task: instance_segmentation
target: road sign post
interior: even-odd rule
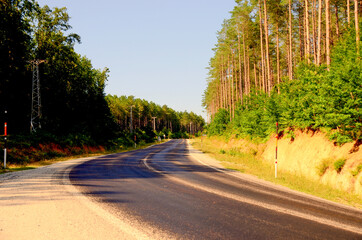
[[[277,178],[277,165],[278,149],[278,134],[279,136],[278,129],[278,122],[276,122],[276,145],[275,160],[275,178]]]
[[[4,169],[6,169],[7,152],[7,112],[5,109],[5,113],[4,117],[5,115],[4,131]]]

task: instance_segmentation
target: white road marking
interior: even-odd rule
[[[313,215],[300,212],[286,208],[271,204],[259,202],[252,199],[233,194],[228,193],[189,182],[176,177],[169,174],[165,174],[149,165],[148,162],[149,159],[153,153],[149,153],[143,160],[144,165],[150,170],[163,175],[167,178],[178,183],[198,189],[224,197],[241,202],[264,208],[270,210],[309,220],[316,222],[336,228],[341,229],[360,234],[362,234],[362,228],[348,225],[341,222],[336,221],[319,217]],[[165,149],[160,152],[153,154],[158,155],[168,151],[173,148],[180,143],[176,143]],[[204,163],[204,165],[220,172],[230,174],[226,172]]]

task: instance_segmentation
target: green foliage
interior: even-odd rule
[[[164,135],[170,138],[184,138],[189,137],[190,131],[193,135],[197,135],[198,132],[203,130],[205,123],[204,119],[200,116],[192,112],[178,112],[170,108],[165,105],[161,106],[152,102],[148,102],[147,100],[136,98],[133,96],[125,96],[107,95],[106,98],[107,104],[111,111],[114,123],[118,126],[121,132],[126,133],[130,131],[131,119],[131,107],[132,109],[132,127],[136,132],[138,138],[146,140],[146,142],[153,141],[155,136],[160,136],[162,139]],[[155,127],[155,132],[153,132],[153,127]],[[144,130],[144,134],[140,133]],[[154,116],[155,118],[153,123]]]
[[[208,135],[212,136],[213,135],[221,135],[225,131],[226,127],[229,122],[229,112],[224,109],[220,109],[215,115],[210,124],[209,124],[207,129]]]
[[[77,54],[74,49],[74,44],[80,42],[80,37],[76,34],[66,34],[72,28],[69,24],[69,16],[65,8],[58,8],[50,9],[47,5],[42,8],[34,1],[24,0],[15,1],[3,0],[0,5],[0,111],[7,110],[10,134],[23,134],[29,131],[31,96],[32,69],[29,61],[35,59],[46,60],[39,68],[41,87],[42,113],[41,125],[44,132],[64,137],[71,135],[77,135],[81,138],[91,138],[98,142],[103,144],[110,138],[115,137],[113,131],[118,128],[112,121],[110,111],[104,98],[104,89],[108,74],[108,69],[98,70],[93,68],[90,60]]]
[[[80,43],[80,36],[74,33],[69,33],[71,26],[66,8],[57,8],[51,9],[47,6],[41,7],[35,0],[1,0],[0,6],[0,121],[4,123],[4,109],[8,112],[7,120],[9,128],[9,162],[20,164],[44,159],[98,151],[96,147],[102,145],[116,149],[133,146],[135,140],[138,144],[153,142],[157,135],[172,137],[188,137],[201,131],[205,123],[202,117],[190,112],[177,112],[166,106],[160,106],[150,102],[132,97],[105,96],[104,90],[108,77],[109,69],[94,69],[90,60],[76,53],[74,48],[75,44]],[[29,134],[30,117],[32,68],[30,61],[35,59],[46,60],[39,67],[42,107],[41,128],[35,133]],[[129,108],[134,104],[133,123],[133,133],[129,132]],[[156,132],[152,128],[152,117],[156,117]]]
[[[318,172],[319,177],[320,176],[323,176],[324,174],[330,166],[332,164],[333,160],[328,158],[329,159],[324,159],[317,168]]]
[[[355,170],[351,171],[351,173],[353,176],[357,176],[362,170],[362,163],[358,165]]]
[[[336,161],[335,161],[333,165],[334,165],[334,169],[338,172],[336,173],[340,173],[346,162],[346,159],[340,159]]]
[[[239,106],[235,113],[235,119],[226,127],[227,121],[223,122],[221,116],[217,113],[209,126],[209,135],[227,135],[231,132],[240,137],[266,139],[275,131],[275,122],[279,122],[280,129],[293,134],[294,129],[309,129],[313,130],[324,129],[329,133],[329,138],[339,144],[362,139],[362,114],[361,110],[362,104],[362,68],[361,53],[358,58],[356,51],[355,37],[352,33],[345,35],[335,47],[332,53],[332,61],[328,71],[326,66],[309,65],[302,63],[297,67],[294,81],[284,81],[269,94],[254,92],[244,98],[244,104]],[[222,117],[227,116],[227,111],[223,109]],[[280,93],[276,92],[279,87]]]
[[[26,17],[32,10],[33,1],[20,1],[2,0],[0,3],[0,114],[1,122],[3,122],[3,114],[4,110],[8,110],[8,122],[12,123],[14,132],[21,132],[29,129],[30,109],[31,74],[27,68],[27,62],[31,57],[31,53],[32,43],[30,35],[31,29]]]
[[[238,109],[235,114],[235,120],[233,121],[233,125],[234,131],[238,136],[264,139],[269,136],[271,132],[275,131],[275,123],[279,117],[279,107],[276,103],[273,98],[268,98],[265,94],[260,93],[258,94],[253,94],[247,97],[246,98],[246,104]]]

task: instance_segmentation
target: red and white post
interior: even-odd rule
[[[6,169],[7,148],[7,112],[5,109],[5,116],[4,131],[4,169]]]
[[[277,178],[277,164],[278,148],[278,134],[279,136],[278,129],[278,122],[276,122],[276,145],[275,160],[275,178]]]

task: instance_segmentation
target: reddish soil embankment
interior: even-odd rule
[[[284,138],[278,140],[278,170],[286,171],[312,179],[318,180],[335,188],[355,193],[362,197],[362,145],[360,146],[354,142],[345,144],[342,146],[337,146],[330,142],[324,134],[319,132],[313,133],[297,132],[294,139]],[[271,162],[275,162],[275,153],[276,139],[272,138],[267,143],[262,155],[263,159]]]

